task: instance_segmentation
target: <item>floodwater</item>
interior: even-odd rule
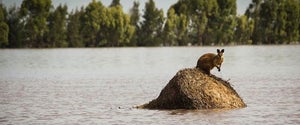
[[[224,55],[225,59],[220,73],[215,68],[211,73],[230,81],[233,86],[246,103],[248,107],[231,110],[154,110],[136,109],[132,107],[146,103],[157,97],[162,89],[179,69],[195,67],[198,57],[207,52],[216,52],[217,47],[175,47],[145,48],[103,48],[81,49],[4,49],[0,50],[0,125],[8,124],[19,125],[56,124],[139,124],[216,124],[226,124],[230,125],[239,124],[262,124],[267,125],[300,124],[300,45],[288,46],[243,46],[223,47],[225,51]]]

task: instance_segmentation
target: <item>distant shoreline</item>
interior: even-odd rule
[[[290,44],[263,44],[251,45],[247,44],[241,45],[215,45],[211,46],[209,45],[197,46],[193,45],[189,46],[132,46],[116,47],[47,47],[37,47],[39,48],[32,47],[14,48],[0,48],[0,50],[11,49],[99,49],[104,48],[102,49],[109,48],[184,48],[189,47],[193,48],[197,47],[201,48],[202,47],[235,47],[252,46],[259,46],[263,47],[263,46],[267,47],[276,46],[298,46],[300,45],[299,41],[298,43]]]

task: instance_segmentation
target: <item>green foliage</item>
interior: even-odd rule
[[[121,0],[112,0],[112,4],[111,2],[110,7],[112,7],[121,6],[120,1]]]
[[[130,25],[130,16],[124,13],[121,6],[120,5],[112,6],[108,8],[104,6],[101,2],[97,2],[93,0],[93,2],[88,5],[85,10],[83,21],[83,27],[82,31],[84,31],[83,35],[83,39],[85,42],[85,46],[104,46],[108,47],[121,46],[127,46],[130,42],[131,39],[134,32],[134,26]]]
[[[1,23],[3,21],[5,21],[6,17],[7,13],[6,15],[6,10],[5,6],[3,6],[0,2],[0,19]]]
[[[26,47],[45,47],[44,38],[44,36],[48,29],[47,24],[47,20],[49,13],[49,11],[52,5],[51,4],[51,0],[25,0],[22,2],[21,9],[21,13],[22,19],[20,20],[24,20],[25,26],[23,31],[25,36],[24,40],[26,43]]]
[[[248,16],[249,20],[253,20],[255,24],[254,26],[254,30],[252,36],[253,44],[279,44],[286,43],[288,44],[292,42],[299,42],[299,24],[300,16],[299,11],[300,7],[299,4],[300,2],[297,0],[268,0],[262,1],[258,0],[253,2],[246,12],[247,17]]]
[[[164,28],[163,32],[164,36],[163,45],[166,46],[170,46],[178,44],[176,43],[175,43],[177,28],[177,26],[179,19],[177,15],[175,15],[175,10],[172,8],[170,8],[167,14],[167,18]]]
[[[94,0],[85,8],[85,12],[83,15],[83,27],[81,31],[81,32],[83,36],[83,41],[85,45],[85,46],[89,47],[95,46],[99,46],[100,44],[101,37],[103,36],[100,31],[100,28],[102,28],[106,25],[109,25],[110,23],[108,19],[107,10],[107,8],[103,6],[104,5],[100,2],[101,1],[97,2]]]
[[[10,8],[8,11],[7,23],[9,27],[9,31],[8,38],[9,43],[8,47],[15,48],[25,47],[24,46],[23,42],[24,36],[23,32],[24,28],[24,22],[21,21],[20,14],[19,10],[14,6],[15,7]]]
[[[288,43],[298,41],[296,40],[300,40],[299,36],[300,32],[299,30],[300,24],[300,2],[297,0],[286,0],[285,9],[285,10],[287,14],[286,21],[287,19],[285,30],[287,37],[287,41]]]
[[[139,5],[140,5],[139,2],[135,1],[134,0],[133,6],[130,10],[130,24],[136,27],[140,26],[138,25],[140,24],[138,24],[140,20]]]
[[[278,7],[277,3],[273,0],[268,0],[261,4],[261,9],[259,15],[260,18],[258,26],[263,28],[260,29],[262,33],[261,36],[262,37],[261,42],[264,43],[273,43],[275,42],[274,37],[275,39],[275,34],[273,32],[274,21],[276,20],[276,11]]]
[[[67,47],[68,45],[67,41],[66,40],[67,36],[66,35],[66,31],[67,27],[66,25],[67,7],[68,6],[64,5],[65,6],[59,5],[54,12],[51,12],[48,18],[48,27],[49,29],[47,33],[46,34],[46,42],[48,47]]]
[[[8,45],[8,37],[9,29],[8,25],[4,22],[0,22],[0,35],[1,33],[0,38],[0,48],[1,46],[4,47]]]
[[[237,24],[235,34],[235,44],[240,44],[238,45],[245,44],[249,44],[248,41],[250,38],[253,31],[254,24],[253,21],[248,21],[248,20],[247,16],[243,15],[241,16],[240,16],[236,18],[237,22]]]
[[[109,21],[111,24],[104,28],[107,31],[104,37],[105,37],[106,41],[111,41],[105,46],[127,46],[130,42],[132,36],[134,32],[134,26],[130,25],[130,16],[126,14],[123,13],[122,8],[121,6],[115,6],[117,7],[112,7],[108,10],[111,15]]]
[[[215,33],[213,33],[214,30],[212,29],[216,29],[215,20],[216,15],[218,15],[217,8],[218,10],[217,2],[214,0],[209,1],[199,0],[192,0],[197,2],[193,3],[191,3],[191,6],[195,6],[195,11],[191,9],[192,15],[190,16],[193,23],[191,29],[192,27],[191,33],[194,39],[192,43],[198,45],[208,45],[215,40],[209,39],[207,38],[211,36],[213,38]]]
[[[141,22],[141,29],[138,31],[139,33],[138,45],[141,46],[157,46],[161,44],[162,42],[162,35],[161,37],[162,28],[164,20],[163,14],[163,10],[159,10],[158,7],[157,9],[153,0],[149,0],[146,4],[145,7],[145,11],[143,16],[144,20],[145,21]]]
[[[285,31],[287,20],[286,22],[287,16],[287,12],[285,10],[285,4],[278,4],[277,17],[275,21],[276,21],[275,26],[274,24],[275,37],[279,44],[280,42],[280,44],[284,43],[284,42],[286,38],[286,31]]]
[[[184,15],[188,18],[186,20],[190,23],[186,24],[190,27],[187,27],[188,31],[187,35],[190,42],[196,45],[205,45],[222,44],[226,44],[233,40],[234,33],[234,29],[236,25],[235,19],[236,11],[236,4],[235,0],[226,0],[228,1],[220,0],[192,0],[186,1],[182,0],[170,7],[175,9],[175,13],[178,15]]]
[[[178,18],[177,24],[178,22],[177,27],[176,34],[178,45],[183,46],[184,46],[188,45],[189,41],[188,34],[188,23],[189,23],[186,15],[182,14],[180,14]]]
[[[300,4],[299,0],[253,0],[247,9],[244,15],[236,15],[236,0],[180,0],[169,8],[166,17],[161,9],[156,7],[154,0],[149,0],[146,2],[144,12],[140,13],[138,1],[134,1],[133,5],[128,14],[124,13],[120,0],[112,0],[112,3],[107,7],[103,5],[101,1],[92,0],[86,7],[74,10],[69,13],[66,4],[53,8],[51,0],[23,0],[21,7],[12,7],[7,9],[4,5],[0,4],[0,47],[22,48],[23,47],[108,47],[131,46],[174,46],[197,45],[221,45],[244,44],[284,44],[299,43],[300,39]]]
[[[235,27],[236,29],[236,0],[218,0],[219,12],[218,10],[219,16],[217,17],[218,23],[218,29],[219,29],[217,33],[219,33],[217,36],[216,44],[228,44],[232,42],[233,42],[234,32]]]
[[[188,36],[187,32],[188,28],[188,22],[187,17],[183,14],[177,15],[175,12],[174,8],[170,8],[168,11],[167,15],[167,19],[164,26],[163,33],[162,33],[164,37],[163,38],[163,45],[166,46],[182,46],[187,45],[188,41]]]
[[[132,37],[131,41],[129,45],[132,46],[136,46],[137,44],[138,38],[138,34],[137,30],[138,32],[140,27],[139,24],[140,19],[139,4],[140,6],[139,2],[135,1],[134,0],[133,6],[130,10],[129,15],[130,13],[130,23],[133,27],[134,25],[135,30]]]
[[[5,10],[6,11],[2,4],[0,4],[0,47],[4,47],[8,45],[8,39],[9,27],[6,22],[5,19],[6,21],[6,14]]]
[[[81,26],[82,28],[81,21],[82,23],[81,18],[83,17],[84,13],[84,9],[82,8],[80,11],[76,10],[74,11],[76,12],[71,12],[69,15],[67,29],[67,40],[69,47],[84,47],[83,39],[80,30],[81,32]]]

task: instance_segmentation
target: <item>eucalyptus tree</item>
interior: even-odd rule
[[[145,5],[145,11],[143,16],[141,16],[145,19],[141,22],[141,27],[138,32],[140,32],[138,41],[138,45],[141,46],[156,46],[161,44],[162,42],[162,28],[164,21],[164,19],[163,10],[156,8],[155,2],[153,0],[149,0]]]
[[[133,7],[131,8],[129,12],[130,18],[130,23],[133,27],[134,26],[135,31],[132,37],[130,44],[130,46],[136,46],[137,44],[139,34],[140,33],[136,31],[139,31],[140,27],[139,23],[140,21],[140,15],[141,17],[139,7],[140,3],[138,1],[134,1],[133,3]]]
[[[23,0],[22,4],[21,5],[21,13],[22,19],[20,20],[24,21],[24,39],[26,43],[26,47],[43,47],[45,46],[44,37],[45,33],[48,31],[47,24],[47,19],[49,15],[50,9],[52,5],[51,2],[52,4],[51,0]]]
[[[9,27],[6,22],[6,10],[2,4],[0,4],[0,47],[6,47],[9,43],[8,44],[8,39]]]
[[[71,47],[84,47],[85,45],[83,41],[81,29],[82,29],[82,20],[84,13],[84,8],[79,9],[81,10],[76,9],[76,10],[71,12],[68,16],[67,22],[67,38],[68,46]]]
[[[50,47],[67,47],[68,45],[67,40],[66,42],[67,36],[66,37],[67,27],[67,21],[66,23],[67,18],[67,14],[68,14],[67,10],[67,6],[65,5],[60,5],[52,12],[50,12],[50,14],[48,18],[48,26],[49,30],[48,30],[46,38],[47,42],[47,46]]]

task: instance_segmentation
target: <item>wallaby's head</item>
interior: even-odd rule
[[[221,50],[217,49],[217,56],[215,56],[214,63],[215,66],[220,67],[221,67],[221,65],[223,62],[223,57],[224,49]]]
[[[223,57],[224,49],[221,50],[217,49],[217,53],[219,57]]]
[[[223,62],[223,57],[224,49],[221,50],[217,49],[217,54],[214,59],[213,61],[214,67],[215,65],[218,69],[218,71],[222,70],[220,69]]]

